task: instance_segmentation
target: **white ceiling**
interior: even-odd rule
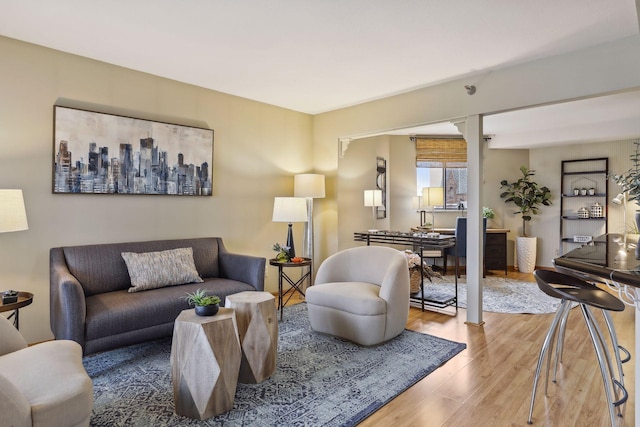
[[[525,1],[503,0],[234,0],[0,0],[0,35],[21,40],[195,85],[311,114],[327,111],[545,57],[588,47],[638,34],[638,17],[635,0],[547,0]],[[486,118],[485,131],[499,136],[499,132],[522,134],[525,128],[507,128],[507,122],[530,126],[535,117],[522,112],[511,112],[508,121],[500,121],[500,115]],[[639,102],[623,95],[621,100],[613,98],[583,103],[598,116],[608,101],[625,102],[640,113]],[[568,118],[546,128],[556,132],[565,132]],[[560,118],[561,105],[538,109],[538,115],[550,107],[555,118]]]

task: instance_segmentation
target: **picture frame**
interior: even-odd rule
[[[52,192],[56,194],[111,194],[144,195],[211,196],[214,188],[212,183],[214,134],[212,129],[195,127],[54,105],[54,142]]]

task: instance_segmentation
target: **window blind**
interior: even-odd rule
[[[467,157],[467,143],[464,139],[458,138],[415,138],[416,150],[416,166],[421,167],[442,167],[447,168],[462,167],[466,167]]]

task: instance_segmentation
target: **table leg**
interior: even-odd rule
[[[283,284],[282,282],[283,278],[283,274],[284,274],[282,266],[279,266],[278,287],[278,308],[280,312],[280,320],[284,319],[283,318]]]
[[[15,309],[12,314],[10,314],[7,318],[8,320],[12,318],[13,318],[13,323],[17,330],[18,329],[19,331],[19,309]]]

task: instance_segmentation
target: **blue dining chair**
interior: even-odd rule
[[[451,255],[455,257],[455,264],[457,273],[460,278],[460,258],[466,258],[467,252],[467,217],[457,217],[455,233],[456,243],[455,247],[447,248],[445,251],[445,255],[444,259],[445,265],[444,269],[446,275],[446,255]],[[487,218],[483,218],[483,247],[486,251],[486,238]],[[483,258],[483,277],[486,277],[486,270],[484,267],[484,256]]]

